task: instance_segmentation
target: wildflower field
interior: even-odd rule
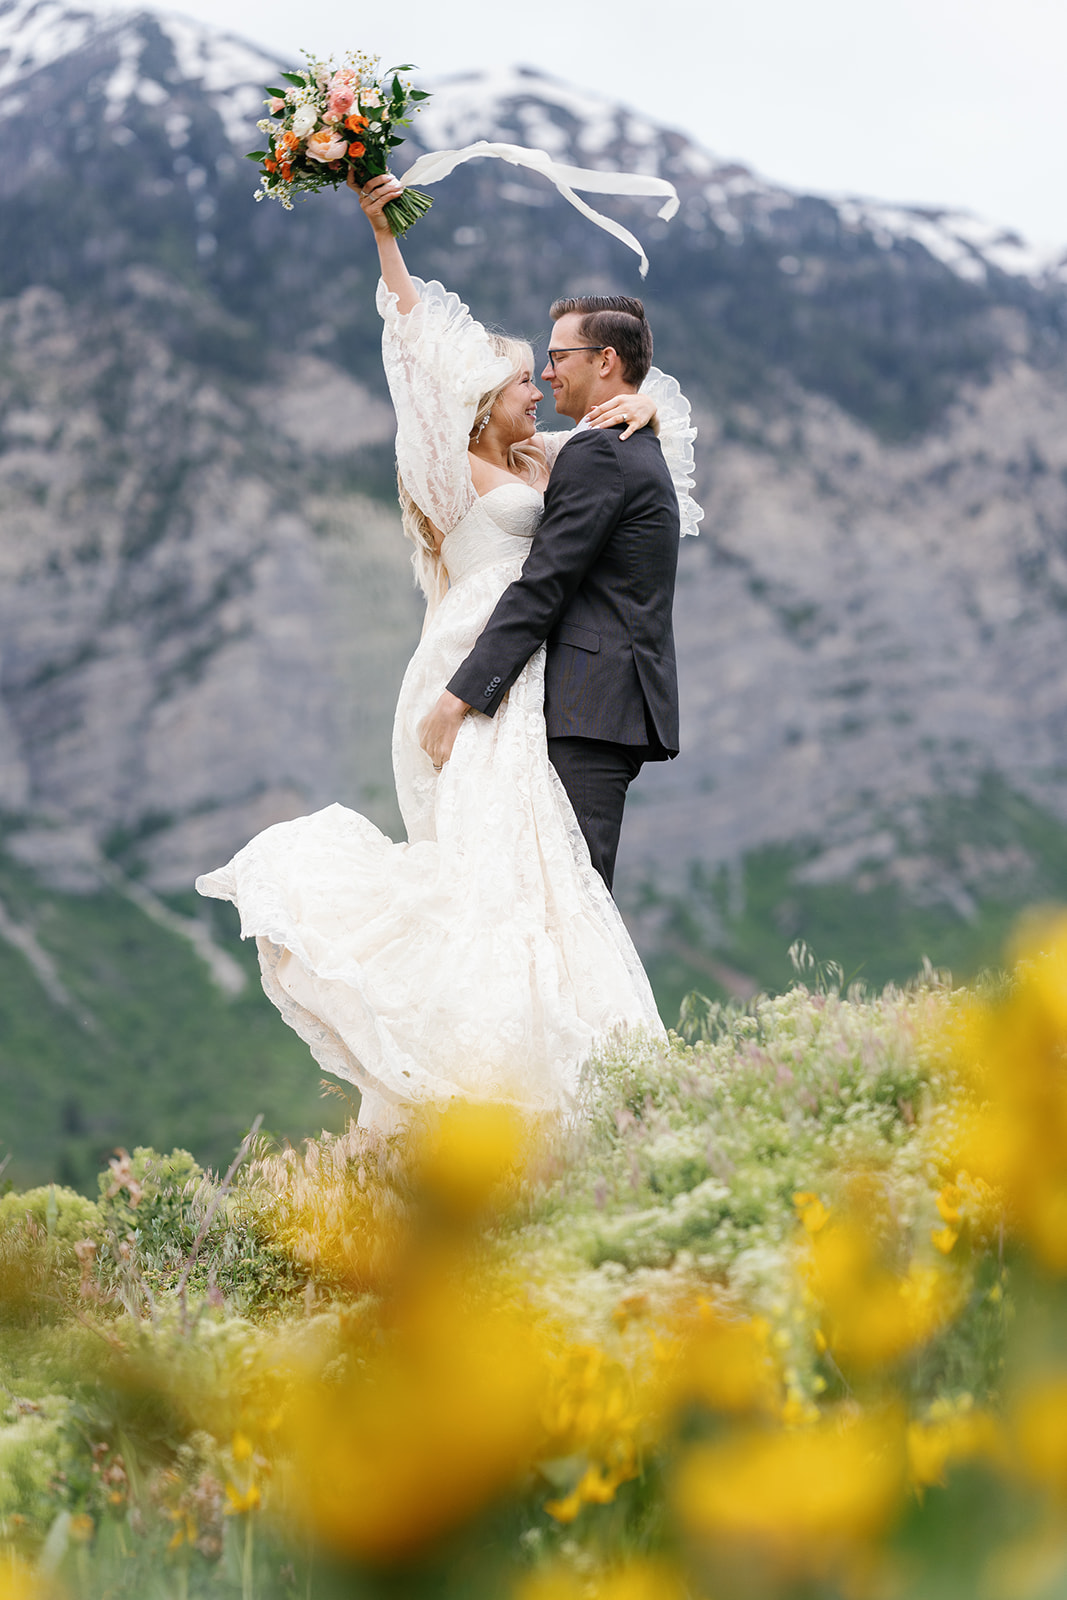
[[[117,1153],[94,1200],[53,1186],[0,1198],[0,1600],[192,1600],[203,1597],[521,1600],[1047,1600],[1067,1595],[1067,921],[1031,922],[1002,978],[959,992],[929,973],[909,989],[850,993],[805,963],[788,993],[731,1009],[690,1000],[668,1045],[622,1038],[588,1067],[583,1117],[572,1127],[535,1127],[502,1108],[456,1108],[389,1140],[355,1130],[278,1151],[251,1133],[224,1177],[205,1173],[182,1151]]]

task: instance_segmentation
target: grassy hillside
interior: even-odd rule
[[[233,908],[190,895],[168,902],[185,915],[209,918],[219,944],[242,962],[250,981],[236,1000],[221,993],[188,943],[153,923],[131,901],[110,890],[87,896],[52,892],[0,854],[0,902],[16,923],[30,926],[54,963],[71,1004],[56,1003],[20,952],[0,939],[0,1157],[11,1152],[7,1176],[20,1185],[55,1180],[87,1191],[104,1157],[116,1146],[183,1146],[205,1165],[219,1166],[259,1111],[269,1132],[291,1140],[341,1125],[346,1103],[321,1094],[319,1071],[304,1045],[284,1026],[260,990],[254,949],[240,942]],[[871,990],[909,981],[927,962],[964,980],[996,964],[1012,926],[1026,904],[1067,901],[1067,828],[992,779],[971,798],[932,801],[921,818],[922,852],[899,830],[899,854],[889,862],[860,863],[847,879],[805,882],[817,846],[769,848],[749,856],[736,871],[695,869],[685,897],[665,897],[649,884],[637,909],[654,931],[644,952],[662,1015],[673,1026],[690,991],[723,1001],[740,987],[777,995],[796,979],[789,946],[801,940],[821,963],[837,962],[847,983],[859,979]]]
[[[0,1154],[12,1154],[6,1175],[19,1186],[53,1179],[76,1188],[92,1188],[101,1162],[114,1147],[150,1144],[187,1146],[206,1165],[223,1164],[258,1111],[274,1135],[297,1140],[322,1128],[339,1127],[338,1101],[320,1099],[320,1073],[305,1047],[279,1020],[259,987],[254,948],[238,943],[235,917],[229,906],[205,905],[225,945],[246,965],[250,979],[244,993],[232,999],[214,985],[206,967],[187,942],[155,924],[114,890],[83,896],[49,892],[0,855],[0,900],[15,923],[34,928],[39,945],[52,959],[70,1004],[57,1003],[46,991],[23,954],[0,940]]]
[[[877,834],[894,840],[890,858],[864,859],[861,851],[849,874],[812,882],[808,874],[823,852],[816,842],[766,848],[748,855],[736,870],[695,868],[684,896],[666,897],[649,884],[637,907],[660,921],[656,947],[650,952],[649,971],[663,1014],[673,1020],[686,993],[695,988],[722,1000],[731,978],[748,979],[752,990],[782,991],[795,976],[788,948],[801,940],[823,961],[837,962],[847,983],[859,980],[873,990],[910,980],[928,962],[964,981],[997,964],[1013,924],[1027,905],[1067,902],[1067,827],[992,776],[969,798],[945,796],[913,808],[908,831],[891,817],[883,819]]]
[[[102,1175],[96,1202],[55,1187],[0,1198],[0,1593],[18,1599],[144,1600],[712,1600],[1062,1600],[1067,1563],[1067,1350],[1065,920],[1045,925],[1011,979],[983,996],[950,993],[934,981],[872,1000],[817,986],[708,1015],[689,1043],[620,1039],[588,1068],[582,1118],[539,1128],[500,1107],[460,1107],[388,1140],[352,1128],[296,1151],[253,1145],[228,1190],[181,1152],[140,1151]]]

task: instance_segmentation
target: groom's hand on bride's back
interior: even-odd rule
[[[469,704],[445,689],[434,707],[419,725],[418,731],[421,747],[429,757],[436,770],[440,770],[451,756],[456,736],[464,718],[471,708]]]

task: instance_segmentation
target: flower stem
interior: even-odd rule
[[[388,221],[392,233],[395,237],[403,235],[432,205],[432,198],[416,189],[406,189],[396,200],[388,202],[384,208],[384,213]]]

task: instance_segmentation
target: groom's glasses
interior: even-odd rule
[[[548,361],[554,373],[556,369],[556,357],[569,353],[576,353],[580,351],[599,351],[608,348],[603,346],[587,346],[585,347],[570,347],[549,349],[547,353]]]

